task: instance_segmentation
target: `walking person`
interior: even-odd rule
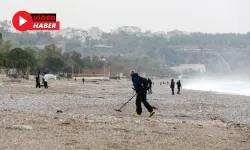
[[[43,79],[44,83],[45,90],[46,89],[48,89],[48,75],[47,77],[46,73],[45,71]]]
[[[84,85],[85,80],[83,76],[82,81]]]
[[[36,76],[36,88],[40,88],[41,87],[40,82],[40,72],[39,70]]]
[[[177,84],[176,82],[177,86],[177,90],[178,88],[177,94],[180,94],[180,88],[182,88],[182,86],[180,80],[178,80]]]
[[[174,79],[171,79],[171,82],[170,87],[172,91],[172,95],[174,95],[174,91],[175,85]]]
[[[144,86],[147,84],[148,84],[148,80],[139,76],[137,72],[136,74],[134,71],[131,71],[130,73],[132,80],[134,88],[137,94],[136,101],[136,111],[137,113],[132,116],[141,116],[142,112],[142,110],[141,103],[145,104],[144,105],[150,113],[149,117],[151,117],[155,112],[150,104],[148,103],[146,98],[147,94],[147,87]]]

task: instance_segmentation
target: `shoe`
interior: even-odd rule
[[[153,109],[152,113],[151,111],[149,117],[153,116],[155,112]]]
[[[135,114],[132,116],[137,117],[141,116],[141,114]]]

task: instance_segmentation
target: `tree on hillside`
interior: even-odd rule
[[[30,47],[27,47],[23,49],[28,52],[37,58],[38,54],[38,52]]]
[[[36,56],[34,56],[30,53],[20,48],[14,48],[16,49],[12,49],[9,53],[8,52],[6,56],[8,60],[10,60],[11,63],[7,67],[11,68],[15,68],[19,69],[24,73],[26,68],[29,67],[32,69],[30,70],[35,70],[37,66],[37,61],[35,57]]]
[[[17,39],[17,43],[18,41],[20,45],[39,45],[37,42],[37,37],[33,34],[31,34],[27,32],[23,32],[17,37],[16,41]]]
[[[50,71],[54,73],[57,73],[63,71],[64,66],[64,62],[60,59],[62,58],[54,57],[47,57],[45,60],[45,68],[49,68]]]
[[[51,45],[46,45],[44,48],[45,51],[47,56],[52,57],[57,57],[58,58],[62,56],[62,48],[57,47],[55,44],[49,44]]]
[[[11,41],[10,40],[6,40],[6,41],[2,38],[2,34],[0,32],[0,53],[5,53],[10,51],[12,46]]]

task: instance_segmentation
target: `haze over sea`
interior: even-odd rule
[[[200,80],[196,80],[196,81],[189,82],[185,85],[184,83],[183,88],[187,89],[196,90],[207,91],[211,91],[221,93],[233,94],[237,95],[241,95],[250,96],[250,86],[249,88],[250,82],[246,81],[215,81],[203,80],[205,81]]]

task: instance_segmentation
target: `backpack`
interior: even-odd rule
[[[145,78],[139,76],[139,80],[142,85],[144,89],[144,90],[148,90],[149,88],[149,80]]]

